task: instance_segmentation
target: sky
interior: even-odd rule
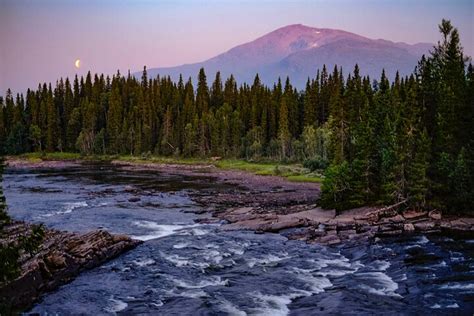
[[[0,0],[0,96],[10,87],[14,92],[25,92],[27,88],[36,88],[39,82],[54,82],[61,77],[83,75],[89,70],[93,73],[115,74],[119,69],[122,74],[141,70],[145,64],[149,68],[178,65],[202,61],[286,25],[299,23],[314,27],[341,29],[371,38],[405,42],[409,43],[424,42],[436,43],[440,38],[437,26],[443,18],[448,18],[459,31],[466,54],[474,56],[474,0],[285,0],[131,0]],[[75,69],[74,64],[76,59],[81,59],[81,68]]]

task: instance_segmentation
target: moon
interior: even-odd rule
[[[77,69],[79,69],[81,65],[79,64],[81,64],[81,60],[80,59],[76,59],[75,63],[74,64]]]

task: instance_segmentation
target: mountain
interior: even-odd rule
[[[433,45],[426,43],[420,43],[412,45],[404,43],[397,43],[385,40],[374,40],[352,33],[340,30],[310,27],[298,24],[280,28],[261,37],[251,42],[237,46],[224,53],[202,62],[172,67],[148,69],[149,76],[164,75],[169,75],[176,81],[181,73],[185,79],[191,76],[194,80],[202,66],[205,70],[210,83],[213,79],[216,72],[220,71],[223,79],[233,74],[238,83],[246,82],[252,83],[257,72],[260,77],[261,81],[267,84],[273,84],[279,77],[283,80],[288,76],[296,87],[303,89],[308,77],[315,77],[317,69],[322,69],[324,63],[330,73],[336,65],[340,66],[346,74],[352,71],[357,62],[362,75],[368,75],[373,79],[379,79],[382,69],[385,69],[387,76],[393,78],[397,70],[403,75],[409,75],[414,69],[421,56],[429,51]]]

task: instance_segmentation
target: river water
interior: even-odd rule
[[[73,314],[102,315],[120,314],[185,315],[303,315],[336,314],[366,315],[371,314],[399,315],[448,314],[472,315],[474,308],[474,240],[426,236],[415,236],[382,240],[368,244],[347,244],[329,247],[288,240],[281,235],[222,231],[218,224],[196,224],[195,220],[202,216],[192,212],[200,209],[189,197],[197,189],[202,194],[215,194],[221,187],[204,178],[165,174],[149,171],[128,171],[108,165],[91,164],[63,169],[7,169],[4,178],[4,187],[10,214],[17,219],[43,223],[49,227],[63,230],[83,232],[99,228],[115,233],[122,233],[145,241],[142,245],[97,268],[84,272],[72,282],[45,296],[30,312],[45,315],[69,315]]]

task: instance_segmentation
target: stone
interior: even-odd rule
[[[431,219],[437,220],[441,220],[442,216],[441,212],[437,210],[433,210],[429,212],[428,215]]]
[[[460,219],[458,219],[450,222],[451,226],[451,229],[461,231],[466,231],[470,230],[470,225],[464,221]]]
[[[405,225],[404,223],[404,231],[410,232],[414,232],[415,230],[415,229],[414,225],[410,223],[406,223]]]
[[[388,218],[388,221],[392,223],[400,223],[405,221],[405,218],[399,214],[396,215],[392,217]]]
[[[133,197],[128,200],[130,202],[139,202],[141,199],[138,197]]]
[[[436,224],[430,221],[421,221],[423,222],[418,222],[413,224],[416,230],[423,231],[430,230],[434,228]]]
[[[341,242],[340,238],[336,235],[327,235],[327,236],[320,237],[318,241],[323,244],[327,244],[329,245],[333,244],[337,244]]]
[[[54,269],[58,269],[66,266],[66,260],[64,256],[57,252],[55,252],[50,255],[46,257],[46,261],[49,268],[50,267]]]
[[[229,212],[232,214],[246,214],[250,213],[255,209],[251,207],[242,207],[240,208],[233,209]]]
[[[136,190],[131,186],[128,185],[124,187],[124,191],[127,192],[133,192]]]
[[[474,224],[474,218],[473,218],[462,217],[458,219],[461,221],[462,221],[467,224],[471,226],[473,226]]]
[[[427,212],[423,211],[409,210],[403,212],[403,217],[406,219],[413,219],[423,217],[427,215]]]

